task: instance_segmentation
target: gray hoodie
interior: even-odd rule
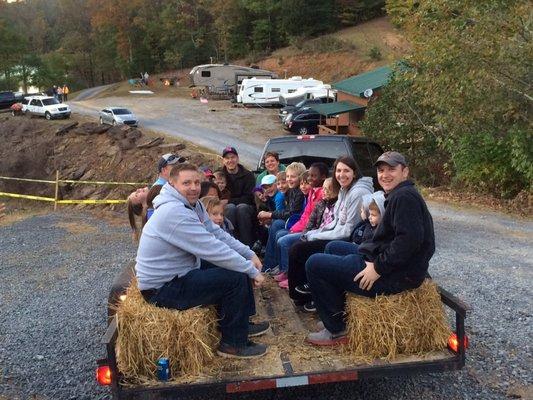
[[[381,218],[383,218],[383,217],[385,210],[384,202],[385,202],[384,192],[382,191],[377,191],[372,194],[371,200],[373,200],[377,205],[380,211]]]
[[[360,211],[362,203],[362,199],[364,195],[373,193],[373,181],[371,177],[362,177],[347,190],[341,188],[335,207],[334,218],[329,224],[321,228],[307,232],[305,235],[308,241],[317,240],[337,240],[349,238],[354,228],[360,221]]]
[[[144,227],[141,236],[138,249],[135,268],[140,290],[153,289],[159,288],[177,276],[185,276],[189,271],[200,268],[200,258],[226,269],[245,273],[252,279],[260,273],[250,261],[254,254],[248,247],[232,237],[211,221],[200,200],[193,206],[176,190],[167,183],[162,187],[160,194],[153,200],[155,212]]]

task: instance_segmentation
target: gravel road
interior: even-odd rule
[[[14,223],[0,222],[0,366],[0,399],[109,399],[108,389],[97,387],[94,378],[95,360],[104,355],[104,348],[99,342],[105,330],[106,318],[106,299],[113,277],[135,253],[124,215],[118,225],[88,213],[66,211],[30,217]],[[305,399],[309,398],[320,399],[479,399],[532,398],[533,383],[531,342],[532,336],[532,300],[530,287],[533,276],[533,224],[496,214],[473,211],[464,212],[438,204],[430,204],[435,222],[438,247],[430,271],[438,283],[459,296],[472,307],[466,325],[470,340],[466,367],[462,371],[405,378],[393,378],[337,385],[290,389],[260,394],[236,396],[235,399]]]

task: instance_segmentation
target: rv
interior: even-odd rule
[[[279,99],[279,103],[283,106],[290,106],[295,105],[304,100],[324,98],[328,98],[332,101],[334,101],[336,91],[331,88],[331,85],[326,84],[321,86],[311,87],[304,87],[297,89],[294,93],[280,94]]]
[[[239,89],[237,97],[237,102],[247,105],[276,105],[280,104],[280,95],[293,93],[302,88],[310,88],[323,86],[323,82],[312,78],[304,79],[301,77],[292,77],[288,79],[257,79],[259,78],[244,79]]]
[[[260,77],[264,79],[278,78],[277,74],[269,71],[256,68],[225,64],[206,64],[195,66],[189,73],[190,87],[206,87],[210,93],[222,93],[231,94],[237,92],[237,87],[245,78]]]

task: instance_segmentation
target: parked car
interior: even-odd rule
[[[23,94],[19,92],[6,91],[2,91],[1,93],[0,91],[0,109],[8,109],[14,104],[21,101],[23,98]]]
[[[321,98],[305,99],[299,102],[295,105],[291,105],[281,108],[278,115],[282,123],[283,123],[288,114],[293,113],[298,110],[311,105],[312,104],[321,104],[327,102],[328,99],[325,97]]]
[[[123,125],[138,126],[138,120],[132,111],[122,107],[109,107],[100,111],[100,115],[99,120],[100,124]]]
[[[71,110],[67,104],[60,103],[56,98],[48,96],[38,95],[40,96],[31,96],[27,97],[28,102],[27,106],[23,103],[22,111],[24,114],[29,113],[35,115],[44,116],[48,120],[59,118],[70,118]]]
[[[308,107],[305,107],[292,113],[288,114],[284,122],[284,128],[290,132],[297,133],[303,135],[310,134],[314,134],[318,133],[318,125],[320,122],[321,115],[316,112],[312,110]]]

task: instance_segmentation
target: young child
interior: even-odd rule
[[[334,209],[338,194],[338,190],[335,189],[332,183],[332,178],[328,178],[324,180],[322,188],[322,199],[317,202],[312,212],[302,233],[303,234],[311,230],[317,229],[326,225],[332,221],[334,217]],[[285,270],[280,274],[275,276],[274,279],[279,282],[279,286],[283,288],[288,288],[288,280],[287,271]]]
[[[276,176],[277,187],[278,191],[284,194],[285,195],[289,189],[289,186],[287,180],[287,176],[286,171],[280,171]]]
[[[231,235],[233,235],[234,227],[228,219],[224,217],[224,205],[220,199],[214,196],[208,196],[201,198],[201,200],[205,207],[211,221],[218,225],[225,231]]]
[[[227,187],[227,183],[226,176],[222,171],[215,171],[214,174],[214,183],[218,186],[221,193],[221,200],[229,200],[231,197],[231,193]]]
[[[280,192],[277,187],[277,178],[273,175],[267,175],[262,178],[261,185],[263,189],[266,200],[268,206],[270,211],[282,211],[285,206],[285,197],[284,193]],[[261,219],[265,219],[264,217]],[[258,215],[259,220],[260,219]]]
[[[286,222],[290,217],[294,216],[298,218],[303,209],[304,196],[299,187],[300,185],[299,177],[305,170],[305,164],[294,162],[287,167],[285,172],[278,174],[277,188],[280,193],[287,188],[285,192],[285,206],[283,210],[276,210],[271,212],[263,211],[258,214],[258,219],[272,219],[272,223],[269,228],[268,237],[263,264],[265,272],[269,271],[273,274],[279,273],[279,269],[277,269],[278,261],[277,240],[289,232],[285,228]]]

